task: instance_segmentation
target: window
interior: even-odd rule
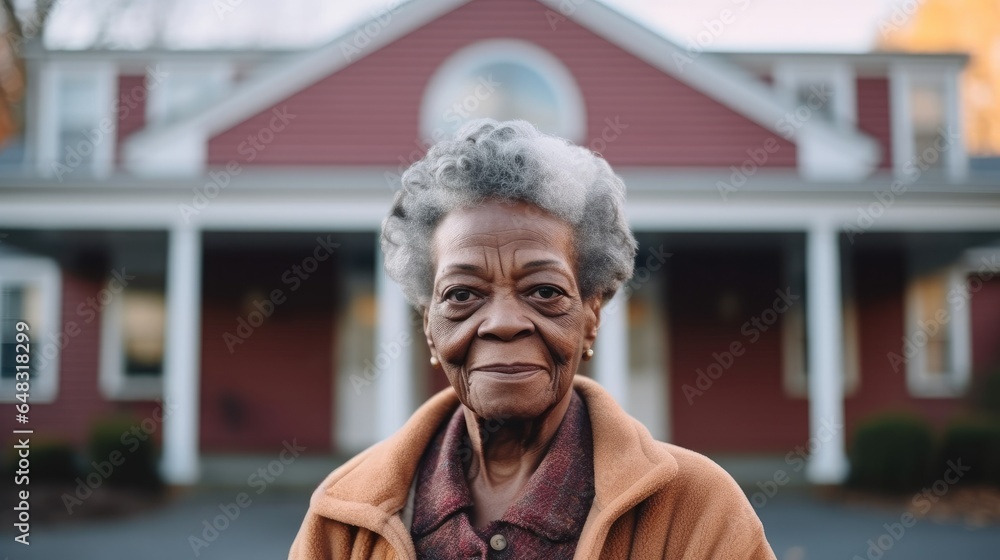
[[[85,174],[105,174],[111,171],[115,142],[117,118],[113,113],[115,97],[117,93],[117,79],[114,73],[114,67],[96,65],[91,67],[77,66],[59,68],[57,94],[55,109],[57,115],[56,124],[55,149],[52,153],[55,159],[49,171],[61,179],[80,170]]]
[[[808,397],[808,367],[809,335],[807,327],[807,317],[808,311],[805,286],[804,247],[790,247],[785,257],[787,277],[793,294],[802,294],[800,301],[790,306],[783,319],[782,329],[783,347],[783,386],[787,395],[793,397]],[[858,307],[852,288],[853,272],[850,265],[850,260],[846,259],[841,272],[843,344],[842,364],[845,396],[855,393],[860,385],[860,368]]]
[[[914,155],[923,167],[932,168],[940,168],[944,166],[947,141],[944,132],[946,125],[945,109],[946,105],[944,83],[940,80],[918,79],[910,83],[909,96],[910,119],[913,127]]]
[[[104,397],[121,400],[147,400],[162,397],[162,387],[166,317],[165,295],[162,277],[130,279],[125,286],[111,278],[107,283],[104,296],[109,300],[103,309],[101,320],[101,361],[100,386]]]
[[[145,87],[148,91],[148,118],[150,123],[157,124],[176,121],[185,117],[219,99],[228,91],[233,79],[232,69],[226,65],[210,64],[180,64],[164,65],[161,77],[159,64],[149,72]]]
[[[547,51],[531,43],[514,40],[489,40],[474,44],[459,51],[444,62],[432,78],[425,93],[421,113],[421,132],[425,140],[433,142],[454,131],[467,120],[480,117],[490,117],[498,120],[525,119],[537,125],[542,131],[578,142],[582,142],[586,129],[586,118],[582,97],[572,75],[560,61]]]
[[[855,77],[852,69],[848,64],[831,63],[803,65],[796,63],[785,62],[777,64],[774,70],[774,79],[777,90],[786,100],[795,114],[796,119],[803,121],[818,117],[836,126],[850,126],[856,121],[856,98]]]
[[[806,307],[804,296],[802,305],[792,305],[786,315],[783,327],[784,365],[783,381],[786,394],[795,397],[804,397],[808,395],[808,335],[806,327]],[[858,309],[854,298],[845,298],[842,307],[844,388],[845,396],[855,393],[860,385],[860,375],[858,337]]]
[[[55,398],[58,388],[59,357],[61,348],[69,343],[72,333],[56,334],[59,329],[59,311],[61,303],[61,275],[57,264],[49,258],[0,255],[0,401],[7,402],[15,400],[15,383],[17,368],[18,343],[16,339],[18,322],[27,322],[30,385],[28,403],[52,402]]]
[[[917,181],[925,172],[937,176],[944,175],[951,180],[962,180],[968,173],[968,157],[965,149],[959,107],[958,81],[961,68],[955,67],[908,64],[896,64],[890,67],[890,93],[893,163],[895,175],[906,181]]]
[[[970,376],[971,343],[968,282],[971,271],[963,263],[949,267],[919,274],[912,278],[907,286],[905,327],[901,353],[891,352],[888,357],[894,371],[905,369],[908,389],[913,395],[921,397],[955,397],[965,392]]]

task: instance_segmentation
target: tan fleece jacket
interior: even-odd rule
[[[653,439],[646,428],[626,413],[601,386],[586,377],[576,376],[574,386],[588,406],[594,441],[595,497],[576,550],[575,559],[775,559],[755,512],[734,480],[719,466],[700,454]],[[402,514],[421,455],[441,423],[447,420],[460,403],[450,387],[429,399],[396,434],[360,453],[328,476],[313,493],[310,506],[289,553],[289,560],[352,559],[415,559],[414,546]]]

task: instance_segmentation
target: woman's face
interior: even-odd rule
[[[424,313],[424,328],[432,356],[437,357],[461,401],[481,418],[536,418],[555,404],[568,392],[583,353],[594,343],[599,322],[600,296],[582,300],[576,281],[572,231],[570,225],[527,203],[508,204],[495,202],[478,207],[452,211],[438,225],[433,238],[434,284],[430,303]]]

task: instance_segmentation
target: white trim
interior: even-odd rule
[[[960,182],[968,177],[969,167],[964,120],[961,113],[963,99],[961,94],[962,80],[962,68],[953,68],[945,77],[945,115],[947,126],[956,130],[959,140],[949,145],[948,158],[946,165],[948,177],[951,181]]]
[[[68,151],[73,145],[62,144],[61,134],[64,126],[64,109],[66,101],[60,98],[63,80],[74,76],[88,80],[97,99],[94,119],[79,130],[77,144],[89,143],[93,151],[86,163],[78,165],[96,178],[107,178],[114,169],[117,126],[117,69],[112,61],[92,61],[76,63],[64,63],[50,62],[42,67],[40,78],[41,90],[37,128],[35,152],[39,156],[35,166],[40,176],[51,177],[77,171],[77,165],[73,165]],[[55,168],[57,164],[70,170],[61,172]],[[99,135],[95,143],[91,138],[91,134]]]
[[[625,208],[634,231],[780,231],[805,230],[818,221],[855,225],[859,210],[877,199],[869,192],[812,194],[785,193],[738,196],[723,205],[714,189],[695,196],[682,193],[646,192],[635,187],[639,184],[662,184],[669,179],[644,178],[644,173],[619,172],[631,189]],[[199,214],[191,216],[191,225],[214,230],[249,231],[289,230],[303,231],[328,229],[332,222],[345,231],[376,231],[391,202],[391,191],[380,188],[381,173],[371,174],[371,182],[356,182],[371,188],[364,192],[352,191],[334,195],[327,192],[287,193],[279,197],[260,196],[254,191],[224,191]],[[10,228],[41,229],[167,229],[184,222],[177,206],[179,199],[169,191],[158,194],[134,188],[135,192],[111,192],[100,196],[64,193],[55,198],[48,191],[0,198],[0,222]],[[959,197],[942,193],[924,195],[916,192],[898,198],[890,211],[875,219],[866,231],[997,231],[1000,223],[1000,201],[994,196]]]
[[[800,87],[818,84],[829,84],[833,90],[832,99],[832,114],[839,126],[855,127],[857,120],[856,84],[854,68],[846,61],[835,61],[831,60],[806,64],[802,62],[782,61],[775,63],[773,77],[776,90],[788,106],[796,106],[798,102],[796,95]]]
[[[271,106],[325,77],[332,74],[465,3],[470,0],[414,0],[401,4],[396,0],[391,0],[386,11],[322,47],[274,64],[274,70],[259,75],[237,88],[224,98],[187,119],[164,126],[149,128],[132,135],[125,143],[123,151],[128,169],[139,174],[170,172],[188,175],[197,173],[205,168],[207,157],[207,140],[215,134],[227,129],[263,109]],[[176,149],[178,144],[187,145],[187,151],[178,153],[184,168],[177,169],[163,163],[165,150]],[[160,157],[147,157],[152,152]]]
[[[194,484],[200,477],[199,443],[200,439],[200,377],[202,241],[201,231],[194,227],[176,226],[170,230],[168,240],[166,289],[167,323],[165,333],[163,387],[165,412],[163,422],[162,452],[160,470],[165,480],[171,484]]]
[[[449,113],[454,102],[455,84],[491,64],[506,63],[522,66],[538,75],[549,87],[556,97],[558,117],[558,130],[548,132],[565,138],[577,143],[584,141],[586,133],[586,110],[581,92],[571,72],[556,56],[538,45],[524,40],[506,39],[491,39],[474,43],[458,50],[442,63],[434,73],[424,92],[420,112],[420,134],[424,140],[437,141],[442,135],[442,131],[432,128],[442,117],[450,121]],[[499,89],[505,88],[505,84],[500,84]]]
[[[59,383],[61,344],[56,342],[62,337],[62,326],[60,321],[62,298],[62,282],[60,269],[56,261],[47,257],[0,255],[0,287],[5,283],[29,284],[37,288],[40,292],[39,313],[42,324],[29,324],[29,333],[30,379],[29,404],[54,402],[57,398]],[[15,379],[0,379],[0,402],[15,402],[14,391]],[[40,362],[43,366],[40,371],[35,369]]]
[[[839,232],[833,224],[818,223],[809,228],[806,235],[806,280],[807,328],[811,334],[807,362],[810,374],[808,380],[810,434],[821,444],[810,455],[806,470],[809,481],[818,484],[839,484],[846,478],[849,468],[846,452],[844,426],[843,338]]]
[[[401,428],[415,410],[414,401],[415,396],[411,354],[414,342],[409,321],[410,308],[400,286],[386,275],[383,266],[384,255],[376,238],[376,254],[375,289],[377,321],[375,329],[374,354],[371,359],[377,370],[374,385],[376,400],[375,436],[380,440],[387,438]]]
[[[34,156],[35,171],[41,176],[50,177],[53,173],[52,165],[60,156],[59,138],[60,134],[59,112],[59,73],[54,65],[41,62],[35,62],[37,80],[35,94],[27,96],[27,102],[31,108],[29,116],[34,118],[28,122],[32,141],[31,151]]]
[[[955,131],[958,139],[947,143],[941,166],[949,181],[962,183],[968,176],[969,168],[964,126],[961,111],[961,68],[947,68],[943,70],[936,66],[920,66],[913,63],[899,62],[890,65],[889,74],[892,148],[893,152],[893,169],[897,177],[911,179],[915,171],[913,167],[920,155],[916,153],[915,132],[912,118],[911,95],[914,86],[921,83],[940,86],[942,94],[944,125],[947,131]],[[946,131],[945,140],[950,139]]]
[[[790,130],[783,124],[794,111],[795,107],[782,102],[769,86],[744,69],[728,61],[724,56],[706,53],[696,55],[665,39],[657,33],[599,2],[584,2],[568,6],[564,0],[538,0],[671,76],[700,91],[764,127],[799,145],[799,157],[807,162],[799,167],[810,180],[857,180],[867,176],[875,170],[881,158],[879,146],[871,137],[855,129],[843,130],[817,119],[809,120]],[[692,61],[682,65],[679,60]]]
[[[629,399],[629,387],[630,373],[628,337],[628,303],[622,290],[618,290],[613,297],[601,310],[599,330],[593,349],[595,353],[593,358],[591,370],[593,378],[609,393],[622,408],[631,413],[632,409]]]
[[[968,388],[971,377],[971,295],[968,290],[967,279],[975,270],[962,260],[940,272],[946,276],[945,300],[939,310],[924,310],[915,286],[917,278],[912,276],[907,283],[903,347],[901,354],[906,363],[906,385],[912,396],[928,398],[954,398],[963,395]],[[936,328],[948,329],[949,339],[949,370],[938,372],[928,371],[926,348],[927,334],[920,324],[920,319],[926,316],[925,311],[933,311],[935,315],[927,322]]]
[[[124,349],[122,337],[124,305],[124,289],[112,297],[110,302],[101,311],[101,329],[99,386],[102,396],[109,400],[153,400],[163,397],[163,374],[156,376],[129,376],[125,370]]]
[[[803,341],[803,332],[805,328],[805,319],[804,306],[792,306],[784,318],[782,334],[783,358],[783,387],[786,396],[793,398],[808,398],[808,379]],[[856,394],[860,386],[860,371],[858,305],[855,298],[849,298],[843,303],[844,353],[844,392],[847,397]]]

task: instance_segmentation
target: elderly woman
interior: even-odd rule
[[[742,492],[728,474],[704,456],[655,439],[595,382],[576,374],[581,361],[593,357],[602,306],[631,275],[637,246],[623,213],[624,185],[601,157],[561,139],[545,135],[526,122],[479,120],[465,125],[452,139],[438,143],[403,175],[403,186],[381,228],[386,272],[401,285],[409,301],[421,311],[432,366],[442,368],[451,386],[426,402],[395,435],[363,452],[330,474],[317,490],[289,555],[291,559],[366,558],[596,558],[774,559],[761,524]]]

